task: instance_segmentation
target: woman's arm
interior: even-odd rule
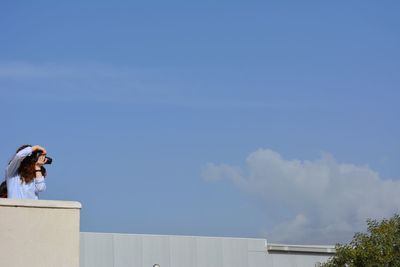
[[[45,180],[43,176],[39,176],[41,177],[38,177],[34,179],[35,185],[35,192],[40,192],[45,191],[46,187]]]
[[[41,155],[35,165],[35,176],[36,178],[34,179],[35,185],[35,189],[36,193],[44,191],[46,188],[45,179],[44,181],[45,172],[46,172],[44,167],[43,166],[47,160],[46,161],[46,157],[43,153],[43,155]],[[46,152],[44,149],[44,153]]]
[[[44,155],[46,153],[46,149],[40,146],[36,145],[34,146],[25,148],[16,153],[15,155],[8,165],[6,169],[6,178],[12,177],[16,176],[21,163],[26,157],[31,155],[33,151],[34,152],[39,150],[43,151]]]
[[[8,165],[6,169],[6,178],[13,177],[17,175],[18,168],[19,168],[21,163],[24,159],[26,157],[32,154],[33,150],[33,147],[27,147],[21,150],[17,153],[15,155]]]

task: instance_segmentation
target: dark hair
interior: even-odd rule
[[[36,176],[35,169],[36,159],[37,158],[32,155],[25,157],[20,166],[18,170],[18,173],[20,176],[21,181],[26,183],[27,184],[33,181]],[[16,152],[17,153],[27,147],[30,147],[31,145],[26,144],[19,147]],[[43,166],[42,168],[42,172],[44,176],[46,175],[46,171]]]
[[[7,185],[6,181],[3,181],[0,185],[0,198],[7,198],[8,196]]]
[[[25,157],[20,166],[18,170],[18,173],[22,182],[29,183],[34,179],[36,175],[35,172],[35,163],[36,163],[33,157],[32,156],[29,156]]]

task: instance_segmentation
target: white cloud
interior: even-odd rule
[[[274,227],[265,230],[267,237],[271,240],[277,242],[325,243],[346,242],[351,239],[355,231],[362,231],[367,218],[377,219],[390,216],[399,211],[400,203],[400,181],[383,180],[378,173],[365,166],[338,163],[331,155],[323,155],[321,159],[311,161],[289,160],[284,159],[279,153],[268,149],[261,149],[250,154],[246,160],[248,169],[246,175],[242,174],[243,171],[236,167],[224,164],[219,165],[208,164],[204,170],[203,176],[209,180],[229,179],[239,188],[263,201],[266,213],[280,217],[273,219],[278,222]],[[278,209],[284,209],[285,216],[279,214]],[[291,219],[287,219],[288,213]]]

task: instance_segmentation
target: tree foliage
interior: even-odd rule
[[[329,261],[321,266],[328,267],[385,267],[400,266],[400,216],[396,213],[391,219],[383,219],[382,221],[372,220],[371,219],[367,220],[367,233],[356,233],[350,243],[342,245],[337,243],[336,248],[336,255],[332,257]]]

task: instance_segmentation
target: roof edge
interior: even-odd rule
[[[268,244],[267,245],[267,250],[273,252],[292,252],[313,253],[332,254],[336,254],[335,246],[312,245],[297,245],[277,244],[270,243]]]
[[[47,200],[40,200],[18,199],[10,199],[0,198],[0,206],[7,207],[20,207],[39,208],[60,209],[81,209],[82,207],[81,202],[71,201]]]

